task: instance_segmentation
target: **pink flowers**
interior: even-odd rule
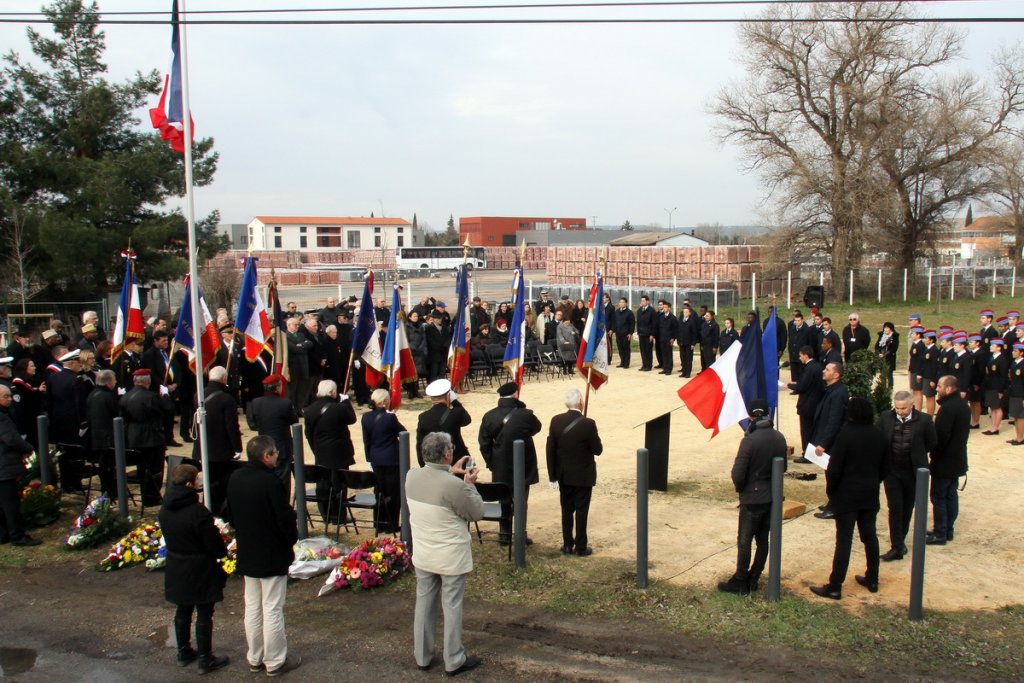
[[[398,539],[387,537],[369,540],[350,552],[338,568],[331,573],[327,581],[328,587],[341,588],[366,589],[381,585],[388,581],[395,579],[410,566],[409,556],[404,543]]]

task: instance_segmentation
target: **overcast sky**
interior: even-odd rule
[[[196,191],[197,215],[219,208],[224,222],[246,223],[255,215],[388,215],[420,220],[441,229],[449,216],[504,215],[582,217],[599,225],[669,223],[668,209],[675,227],[711,222],[733,225],[757,223],[764,193],[756,176],[743,173],[737,149],[717,143],[705,107],[719,87],[740,77],[736,24],[661,25],[274,26],[193,26],[187,31],[192,109],[198,136],[214,136],[221,163],[213,185]],[[119,80],[138,70],[167,70],[170,35],[168,26],[107,26],[107,58],[111,79]],[[414,18],[746,16],[758,11],[755,6],[709,8],[562,10],[416,12]],[[985,76],[993,48],[1019,38],[1022,24],[967,25],[966,66]],[[933,16],[1023,16],[1024,2],[1004,1],[925,3]],[[188,9],[329,7],[347,4],[333,0],[191,0]],[[169,10],[170,0],[100,0],[100,11]],[[28,54],[24,25],[0,24],[0,46]],[[41,0],[3,0],[2,12],[38,11]],[[427,3],[356,0],[359,7]],[[397,12],[345,16],[398,19]]]

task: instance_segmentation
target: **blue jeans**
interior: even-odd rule
[[[953,532],[955,522],[958,516],[959,509],[958,492],[958,479],[932,478],[930,496],[933,507],[933,532],[936,536],[945,537]]]

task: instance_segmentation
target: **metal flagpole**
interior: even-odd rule
[[[192,129],[190,108],[186,28],[187,22],[179,21],[179,48],[181,53],[182,71],[182,84],[185,179],[189,250],[190,295],[192,310],[193,337],[195,341],[195,348],[197,399],[196,417],[201,458],[203,483],[206,493],[204,500],[208,509],[212,505],[210,495],[212,488],[209,465],[206,420],[205,401],[205,388],[203,384],[202,371],[204,367],[201,344],[197,333],[205,328],[199,302],[198,251],[195,223],[193,176]],[[185,0],[180,0],[181,15],[187,15]]]

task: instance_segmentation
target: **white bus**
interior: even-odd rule
[[[464,253],[464,246],[440,246],[438,247],[401,247],[397,249],[396,264],[397,270],[444,270],[456,268],[463,263]],[[486,269],[486,255],[484,247],[470,247],[469,255],[465,261],[468,269]]]

